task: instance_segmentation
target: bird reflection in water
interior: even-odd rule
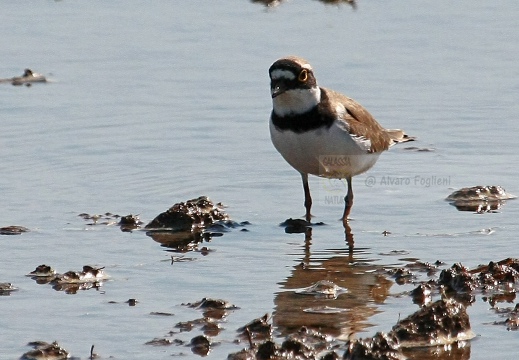
[[[372,264],[372,260],[363,256],[365,249],[353,249],[353,236],[349,224],[345,229],[347,248],[329,250],[313,254],[311,250],[312,236],[312,228],[308,227],[304,232],[305,239],[304,256],[301,262],[293,268],[290,276],[281,283],[283,290],[276,294],[275,301],[275,311],[273,315],[274,326],[285,336],[298,330],[303,326],[317,330],[340,340],[347,340],[353,335],[371,326],[367,319],[379,312],[378,306],[384,302],[388,295],[393,282],[383,275],[382,267]],[[301,290],[324,284],[334,284],[340,291],[334,296],[325,296],[321,294],[309,295],[307,291]]]
[[[312,238],[312,228],[308,227],[303,231],[304,237],[303,257],[299,263],[294,266],[289,276],[280,283],[282,290],[277,293],[274,300],[275,308],[272,318],[273,325],[281,336],[289,337],[293,334],[300,334],[308,329],[315,330],[332,339],[326,342],[327,346],[343,346],[344,341],[369,337],[365,332],[371,327],[376,326],[369,319],[382,311],[381,307],[391,296],[390,289],[395,283],[387,277],[386,266],[374,264],[376,259],[369,258],[369,251],[365,248],[354,248],[352,228],[347,224],[345,231],[346,247],[315,252],[311,252]],[[470,359],[470,342],[463,341],[449,345],[401,349],[404,355],[410,359],[432,360],[443,359],[455,359],[466,360]],[[329,283],[336,291],[326,291],[321,287]],[[389,332],[393,326],[388,326],[382,331]],[[395,324],[399,315],[395,313]],[[398,289],[392,291],[398,293]]]

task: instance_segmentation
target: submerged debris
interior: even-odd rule
[[[191,339],[190,344],[192,352],[198,355],[203,356],[207,356],[211,349],[211,342],[207,337],[203,335],[199,335]]]
[[[249,347],[235,353],[229,354],[228,359],[233,360],[252,359],[284,359],[307,360],[311,359],[330,360],[335,360],[340,358],[337,352],[339,345],[333,337],[325,335],[317,331],[303,326],[300,330],[288,335],[281,343],[280,345],[271,338],[263,339],[260,343],[255,343],[255,338],[249,336]],[[397,339],[393,335],[389,334],[377,333],[373,338],[360,340],[352,340],[347,343],[343,359],[360,360],[398,360],[405,359],[400,350],[400,346]],[[248,326],[243,327],[247,330]]]
[[[28,69],[25,69],[23,74],[24,75],[11,78],[8,78],[0,79],[0,83],[10,83],[13,85],[23,85],[30,86],[32,83],[47,82],[47,80],[45,76],[41,74],[34,72],[30,69],[26,68]]]
[[[312,223],[302,219],[296,219],[290,218],[279,224],[281,225],[280,226],[285,228],[285,232],[288,233],[304,233],[308,230],[307,229],[312,227],[313,226],[317,226],[324,225],[324,222]]]
[[[318,0],[321,2],[327,5],[336,5],[338,6],[343,4],[347,4],[352,7],[353,11],[354,10],[358,7],[357,6],[356,0]],[[282,2],[283,4],[284,0],[250,0],[252,1],[250,2],[263,4],[264,6],[269,8],[279,6]]]
[[[401,268],[391,269],[387,272],[390,276],[394,277],[396,283],[400,285],[401,285],[412,282],[416,277],[414,273],[411,272],[408,268],[400,267]]]
[[[238,309],[238,307],[232,304],[227,301],[221,299],[203,298],[202,300],[192,303],[182,304],[192,308],[203,309],[223,309],[227,310],[232,309]]]
[[[5,227],[1,227],[0,230],[0,235],[19,235],[25,232],[31,231],[27,228],[22,226],[7,226]]]
[[[312,226],[311,222],[301,219],[297,219],[289,218],[280,224],[280,226],[285,228],[285,232],[288,233],[303,233],[309,228]]]
[[[303,342],[296,339],[286,339],[280,346],[271,340],[267,340],[257,345],[255,345],[248,349],[244,349],[238,352],[229,355],[228,359],[234,360],[243,359],[257,359],[261,360],[274,359],[293,359],[297,360],[312,359],[316,359],[317,353],[313,347]]]
[[[400,350],[400,346],[397,338],[392,335],[379,332],[372,338],[349,341],[348,347],[342,359],[353,360],[401,360],[406,359]]]
[[[98,225],[111,225],[116,224],[118,220],[120,217],[119,215],[110,213],[111,212],[107,212],[103,214],[95,214],[81,213],[77,215],[82,218],[86,221],[92,221],[91,223],[87,223],[87,225],[91,226]]]
[[[58,284],[86,283],[98,282],[106,279],[107,277],[104,271],[104,267],[97,268],[87,265],[86,264],[81,272],[73,271],[69,271],[63,274],[57,274],[51,282]]]
[[[372,338],[348,341],[346,345],[333,336],[323,335],[309,328],[303,327],[300,331],[287,335],[280,345],[270,336],[265,338],[255,337],[252,331],[254,325],[258,324],[268,329],[268,315],[253,321],[239,329],[239,338],[249,340],[249,347],[228,356],[230,360],[249,359],[308,359],[331,360],[340,358],[347,359],[377,360],[406,359],[406,354],[416,354],[417,348],[427,353],[437,353],[443,351],[457,355],[463,355],[470,351],[468,341],[474,337],[466,307],[471,302],[464,302],[457,293],[472,295],[475,290],[487,291],[489,284],[494,284],[493,291],[504,291],[511,295],[513,286],[509,284],[517,279],[516,271],[519,267],[519,260],[508,259],[483,265],[471,270],[460,264],[454,264],[451,268],[444,270],[439,276],[435,274],[443,264],[440,260],[432,264],[412,259],[411,263],[392,272],[385,271],[386,275],[401,273],[409,274],[406,270],[411,269],[419,271],[430,277],[436,275],[439,279],[419,283],[413,291],[407,292],[420,307],[416,312],[401,320],[387,333],[378,333]],[[501,322],[511,329],[519,328],[519,304],[515,309],[504,312],[505,320]],[[442,295],[441,299],[433,302],[433,295]],[[338,350],[344,350],[343,358],[338,354]]]
[[[270,339],[272,335],[272,325],[269,323],[270,317],[268,313],[263,316],[259,318],[253,320],[238,329],[237,331],[240,337],[248,339],[249,341],[261,339],[260,340]]]
[[[149,313],[151,314],[149,315],[162,316],[174,316],[174,314],[172,313],[166,312],[162,312],[154,311]]]
[[[500,208],[505,202],[507,200],[516,198],[517,197],[506,192],[505,189],[500,186],[474,186],[472,187],[463,188],[452,193],[446,199],[460,211],[474,211],[479,213],[490,212],[494,211]]]
[[[173,344],[173,342],[171,339],[163,338],[156,338],[152,340],[146,342],[145,345],[162,346],[168,346]]]
[[[45,342],[40,341],[36,341],[28,344],[29,346],[33,346],[35,349],[25,353],[21,356],[20,360],[45,360],[43,359],[62,360],[67,359],[70,357],[69,353],[56,342],[50,344]]]
[[[405,268],[408,269],[427,273],[428,276],[431,276],[435,274],[438,270],[438,266],[441,265],[441,262],[437,262],[433,264],[426,262],[415,260],[415,261],[408,264],[406,264]]]
[[[508,331],[514,331],[519,330],[519,304],[516,304],[515,307],[511,308],[501,309],[496,309],[501,316],[505,316],[507,318],[503,321],[497,321],[493,323],[496,325],[506,325]]]
[[[477,278],[469,271],[470,270],[459,263],[457,263],[448,269],[442,270],[437,281],[438,285],[445,287],[447,291],[453,291],[457,293],[469,293],[478,287]]]
[[[373,338],[349,340],[342,359],[359,360],[401,360],[406,359],[402,351],[404,348],[445,345],[468,340],[475,337],[470,327],[469,317],[463,304],[454,300],[440,300],[422,307],[418,311],[397,323],[389,333],[378,332]],[[258,319],[239,329],[248,336],[250,347],[229,355],[228,359],[338,359],[339,357],[336,352],[340,347],[333,337],[324,335],[314,330],[304,327],[298,331],[287,336],[280,345],[270,338],[263,339],[259,344],[254,342],[256,339],[250,335],[251,324],[257,324]],[[265,316],[258,322],[262,324],[266,321]],[[243,333],[239,334],[243,337]]]
[[[420,305],[420,306],[428,304],[432,302],[432,287],[430,284],[426,283],[425,284],[421,284],[409,293],[412,297],[413,301],[413,303]]]
[[[325,298],[335,299],[339,295],[347,292],[347,289],[341,287],[330,281],[326,280],[320,280],[310,286],[296,291],[297,294],[306,295],[310,295],[318,297]]]
[[[53,277],[56,275],[56,271],[50,266],[43,264],[38,266],[32,271],[28,274],[25,276],[36,277]]]
[[[335,338],[332,337],[313,329],[303,326],[298,331],[287,336],[285,340],[282,344],[282,348],[288,349],[288,344],[292,349],[296,349],[302,347],[298,344],[305,344],[305,353],[311,355],[312,353],[316,354],[334,347]],[[300,350],[293,353],[300,353]],[[336,354],[334,353],[329,353],[328,356],[331,354]],[[312,349],[312,352],[307,351]]]
[[[120,217],[118,224],[123,232],[128,232],[138,228],[140,228],[143,223],[140,219],[138,215],[129,214],[129,215],[124,216]]]
[[[408,146],[410,147],[405,147],[402,149],[408,151],[421,152],[433,152],[437,149],[433,148],[422,148],[414,146]]]
[[[124,302],[126,303],[130,306],[136,306],[139,301],[138,300],[134,298],[131,298]]]
[[[251,0],[251,2],[256,3],[260,3],[267,7],[275,7],[279,5],[284,0]]]
[[[202,324],[207,320],[203,318],[202,319],[198,319],[187,321],[177,322],[179,323],[175,324],[175,328],[179,329],[181,333],[182,332],[188,332],[192,331],[195,327],[196,326],[202,326]]]
[[[437,309],[432,311],[434,321],[425,319],[412,319],[409,323],[414,326],[430,321],[430,330],[435,323],[439,326],[448,329],[442,317],[437,313],[451,313],[452,315],[448,323],[454,329],[454,333],[439,335],[440,341],[443,337],[445,341],[463,341],[458,339],[457,332],[464,336],[470,337],[468,317],[464,308],[474,302],[477,294],[483,295],[480,299],[489,303],[494,311],[501,316],[506,316],[507,320],[494,322],[497,324],[505,324],[509,330],[519,329],[519,303],[513,308],[500,309],[497,305],[501,303],[512,303],[516,298],[517,291],[519,287],[519,259],[507,258],[499,261],[492,261],[485,265],[480,265],[472,269],[466,267],[459,263],[454,264],[449,268],[442,270],[437,279],[433,279],[419,283],[417,287],[409,293],[412,297],[414,302],[422,306],[422,310],[429,309],[433,306],[437,306]],[[433,293],[441,294],[443,303],[436,302],[430,305]],[[463,353],[464,348],[461,344],[457,349]],[[432,341],[433,345],[438,342]],[[436,336],[431,337],[433,341]],[[435,275],[429,273],[428,276]]]
[[[39,284],[45,284],[50,283],[56,291],[64,291],[70,294],[74,294],[79,290],[86,290],[92,288],[99,288],[108,277],[104,271],[104,267],[95,267],[88,265],[83,266],[82,271],[69,271],[60,275],[50,266],[43,264],[38,266],[26,276],[29,276]]]
[[[15,287],[11,284],[13,283],[5,282],[4,283],[0,283],[0,296],[10,295],[11,293],[12,292],[17,290],[19,289]]]
[[[52,281],[55,277],[57,273],[56,272],[52,267],[44,264],[38,266],[32,271],[28,274],[25,276],[28,276],[39,284],[46,284]]]
[[[206,356],[211,350],[215,343],[210,340],[209,336],[218,336],[223,329],[220,324],[226,315],[228,310],[239,308],[226,301],[217,299],[204,298],[200,301],[192,303],[181,304],[189,307],[203,310],[204,316],[205,317],[188,321],[184,321],[178,322],[175,326],[175,330],[170,331],[164,338],[156,338],[146,343],[149,345],[168,345],[172,344],[180,346],[190,346],[193,353],[202,356]],[[183,339],[173,338],[176,334],[194,331],[193,330],[203,331],[203,335],[199,335],[192,338],[187,344]],[[157,315],[174,315],[167,313],[151,313]]]
[[[123,232],[130,232],[133,230],[140,228],[143,223],[139,218],[139,215],[135,215],[131,214],[125,216],[121,216],[110,212],[107,212],[103,214],[96,214],[80,213],[78,216],[82,218],[86,221],[92,221],[86,224],[89,226],[105,225],[107,226],[118,225]]]
[[[232,311],[240,308],[224,300],[218,299],[204,298],[200,301],[192,303],[181,304],[189,307],[197,309],[202,310],[205,319],[214,319],[216,320],[225,318],[231,310]]]
[[[453,292],[459,294],[468,294],[473,296],[474,291],[478,290],[492,295],[514,293],[516,292],[516,288],[519,278],[519,259],[508,258],[497,262],[491,262],[487,265],[481,265],[474,269],[469,269],[460,264],[455,264],[450,268],[442,271],[437,281],[438,285],[444,287],[447,292]]]

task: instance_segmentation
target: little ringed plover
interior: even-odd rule
[[[382,152],[387,151],[393,144],[414,140],[401,130],[390,130],[383,128],[365,108],[352,99],[335,91],[318,86],[312,67],[306,60],[292,55],[275,61],[269,69],[273,107],[270,119],[270,131],[272,142],[277,150],[289,164],[301,174],[305,196],[306,220],[310,222],[312,201],[308,181],[309,174],[321,177],[330,178],[347,179],[348,188],[342,220],[346,226],[353,202],[352,177],[365,172],[373,166]]]

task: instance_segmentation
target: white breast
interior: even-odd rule
[[[309,89],[296,89],[288,90],[274,98],[273,99],[273,108],[276,114],[280,116],[285,116],[291,114],[301,114],[306,112],[315,107],[319,103],[321,95],[320,88],[317,87]]]
[[[338,126],[336,121],[328,130],[325,127],[302,133],[296,133],[289,130],[280,131],[270,122],[270,131],[272,141],[275,147],[289,164],[300,172],[323,177],[336,178],[344,178],[360,174],[371,168],[376,162],[381,153],[368,153],[362,140],[352,138],[345,129]]]

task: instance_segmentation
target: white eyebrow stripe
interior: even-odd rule
[[[276,79],[284,78],[290,80],[294,80],[295,78],[295,76],[291,71],[287,70],[280,69],[276,69],[272,71],[270,75],[271,77],[271,79],[278,80]]]

